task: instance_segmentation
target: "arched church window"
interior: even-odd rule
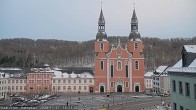
[[[139,68],[139,61],[135,61],[135,70],[138,70]]]
[[[126,77],[128,77],[128,65],[125,66],[126,69],[125,74],[126,72]]]
[[[119,61],[117,63],[117,69],[118,71],[122,70],[122,63],[123,62]]]
[[[104,64],[102,60],[100,63],[100,69],[103,70],[103,69]]]
[[[113,77],[113,65],[111,65],[111,77]]]
[[[104,44],[102,42],[100,45],[100,49],[103,50],[104,46]]]
[[[138,43],[134,43],[134,49],[137,50],[138,50]]]

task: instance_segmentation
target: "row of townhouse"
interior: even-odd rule
[[[6,77],[4,73],[0,73],[0,99],[2,99],[6,97],[7,97],[7,85],[6,87],[7,80],[7,76],[8,78],[7,74]]]
[[[169,66],[159,66],[153,73],[153,93],[158,94],[169,94],[170,92],[170,81],[169,83],[170,78],[168,74],[168,70]]]
[[[51,70],[49,66],[48,65],[44,65],[40,67],[33,68],[28,72],[25,74],[21,73],[13,74],[9,74],[11,73],[1,71],[0,74],[0,99],[3,99],[8,97],[6,96],[17,93],[24,94],[42,94],[49,93],[47,94],[54,93],[59,93],[76,92],[80,92],[87,93],[92,92],[95,90],[93,89],[94,83],[94,77],[90,72],[80,71],[82,72],[77,72],[77,74],[73,72],[71,73],[67,73],[66,71],[62,72],[61,70]]]
[[[26,78],[22,72],[22,70],[18,68],[0,68],[0,99],[4,99],[8,97],[7,96],[13,93],[25,93],[26,91]]]
[[[170,78],[167,71],[168,71],[169,66],[160,66],[153,72],[148,72],[144,75],[145,77],[145,89],[146,91],[144,92],[148,93],[161,94],[169,94],[170,92],[170,81],[169,83]]]

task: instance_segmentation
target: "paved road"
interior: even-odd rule
[[[161,98],[159,97],[147,97],[141,94],[125,94],[121,93],[123,94],[113,94],[109,97],[108,98],[106,94],[79,94],[81,95],[75,94],[65,94],[55,99],[54,99],[42,104],[43,105],[66,105],[67,101],[69,105],[70,108],[70,103],[73,108],[80,110],[96,110],[101,107],[103,106],[107,108],[108,108],[108,104],[110,110],[139,110],[145,108],[154,107],[154,105],[162,104],[161,103]],[[133,98],[133,95],[136,95],[140,97]],[[80,103],[78,103],[78,99],[80,99]]]
[[[109,110],[149,110],[154,108],[158,105],[161,105],[161,98],[159,97],[154,98],[156,97],[153,98],[143,99],[140,100],[127,103],[122,103],[124,104],[117,105],[110,107],[109,106]],[[167,98],[164,100],[168,103],[170,103],[169,98]]]

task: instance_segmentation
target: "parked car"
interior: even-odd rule
[[[22,102],[26,100],[22,97],[13,97],[12,100],[12,102]]]

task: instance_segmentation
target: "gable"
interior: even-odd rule
[[[118,44],[117,48],[112,48],[111,50],[107,55],[111,58],[129,58],[129,52],[125,49],[124,49],[119,45]]]

